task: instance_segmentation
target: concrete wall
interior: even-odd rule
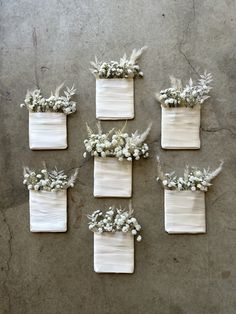
[[[70,0],[35,1],[31,0],[2,0],[0,4],[0,71],[1,121],[0,125],[1,143],[1,157],[0,274],[0,313],[35,314],[146,313],[197,314],[201,313],[230,314],[236,312],[235,292],[236,288],[235,156],[235,133],[236,61],[235,52],[236,2],[232,0],[179,1],[169,0],[74,1]],[[83,160],[83,141],[86,135],[85,122],[95,125],[95,80],[88,70],[90,61],[95,55],[104,60],[119,58],[126,50],[129,54],[134,47],[139,48],[145,44],[149,47],[141,62],[145,78],[135,81],[135,120],[128,123],[128,130],[144,129],[150,120],[154,122],[150,136],[151,158],[134,164],[133,205],[143,227],[143,242],[136,245],[136,270],[134,275],[100,275],[93,272],[93,234],[88,231],[86,214],[113,204],[128,205],[128,200],[94,199],[92,194],[93,184],[93,160]],[[220,159],[225,159],[224,172],[215,181],[206,198],[208,234],[194,236],[165,234],[163,223],[163,191],[155,181],[156,173],[155,157],[158,150],[167,170],[181,170],[186,163],[202,166],[217,166]],[[168,86],[170,73],[186,81],[190,76],[194,79],[206,69],[214,74],[214,87],[211,98],[202,108],[201,151],[161,151],[160,146],[160,108],[154,98],[154,92]],[[29,232],[28,193],[22,184],[22,164],[40,168],[43,159],[51,166],[67,169],[78,166],[80,170],[79,180],[75,188],[68,193],[68,206],[69,231],[64,234],[33,234]],[[62,151],[30,151],[28,147],[28,112],[18,106],[23,100],[27,89],[39,86],[46,95],[64,80],[69,87],[74,83],[79,92],[79,111],[68,118],[69,149]],[[118,122],[104,122],[104,130],[123,124]]]

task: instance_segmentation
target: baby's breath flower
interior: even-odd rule
[[[116,131],[113,135],[114,130],[112,130],[106,134],[102,133],[101,125],[99,123],[98,128],[98,133],[94,134],[91,129],[87,126],[88,135],[88,139],[84,140],[85,150],[84,156],[85,158],[88,152],[91,156],[100,157],[116,157],[120,161],[125,160],[132,161],[132,159],[139,160],[140,157],[147,158],[149,149],[148,145],[144,142],[150,130],[151,126],[148,127],[147,130],[140,134],[136,131],[135,133],[130,136],[120,130]]]
[[[162,106],[171,108],[172,107],[181,107],[179,106],[193,108],[194,106],[202,104],[209,97],[208,95],[211,89],[209,85],[212,81],[212,75],[206,72],[200,76],[200,78],[194,86],[191,78],[189,82],[183,89],[182,86],[181,81],[172,77],[171,79],[172,87],[161,91],[157,96],[157,100],[162,104]]]
[[[28,110],[34,112],[61,112],[67,115],[68,115],[76,111],[76,104],[75,102],[71,100],[72,96],[76,93],[74,87],[70,88],[66,87],[66,89],[64,92],[64,96],[59,96],[60,88],[61,90],[62,86],[61,84],[56,90],[54,95],[52,95],[48,98],[44,98],[42,95],[40,90],[28,91],[25,98],[24,104],[21,104],[20,107],[27,107]]]
[[[108,79],[117,78],[128,78],[143,77],[143,73],[140,69],[138,64],[137,63],[138,57],[139,59],[146,47],[144,47],[138,50],[134,49],[129,59],[128,60],[125,54],[122,58],[121,58],[119,62],[115,61],[103,62],[99,62],[95,57],[95,62],[91,62],[92,67],[91,71],[93,75],[94,74],[96,78],[104,78]]]
[[[209,168],[201,170],[194,167],[186,167],[184,173],[184,177],[178,177],[175,172],[163,174],[160,164],[158,160],[158,180],[162,183],[164,188],[174,190],[176,189],[180,191],[184,190],[199,191],[207,191],[209,186],[211,185],[211,180],[217,176],[221,172],[223,163],[222,161],[220,165],[215,171],[210,171]]]
[[[139,243],[142,239],[141,235],[140,234],[137,238],[137,240]]]
[[[61,189],[66,189],[70,187],[73,187],[78,173],[78,169],[74,170],[70,177],[64,174],[64,171],[58,171],[55,167],[55,170],[49,171],[47,169],[43,169],[38,172],[31,171],[27,168],[24,168],[24,179],[23,184],[26,184],[29,190],[34,190],[39,191],[37,190],[52,191],[57,191]]]
[[[133,217],[133,212],[120,209],[110,208],[104,214],[99,210],[97,210],[90,215],[88,215],[88,219],[90,220],[89,225],[89,229],[93,231],[94,232],[100,233],[105,232],[118,232],[118,231],[126,233],[129,232],[133,235],[138,235],[138,233],[141,229],[141,227],[135,217]]]

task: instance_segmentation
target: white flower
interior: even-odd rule
[[[34,187],[32,185],[28,185],[28,189],[30,190]]]
[[[192,186],[191,189],[192,191],[196,191],[196,187],[194,186]]]
[[[48,170],[44,169],[40,171],[42,172],[40,173],[46,174],[48,172],[46,171]]]
[[[42,175],[41,174],[37,174],[36,177],[38,178],[42,178]]]
[[[84,159],[85,157],[86,159],[87,154],[85,151],[83,154]]]
[[[136,235],[137,233],[137,232],[134,228],[132,231],[132,235]]]
[[[112,210],[108,211],[107,214],[111,216],[114,215],[114,211]]]
[[[202,172],[200,171],[196,171],[195,174],[195,176],[199,177],[202,176]]]
[[[137,240],[139,243],[142,239],[141,235],[140,234],[137,238]]]
[[[168,182],[167,180],[163,180],[163,185],[166,186]]]
[[[29,177],[29,174],[25,174],[24,177],[27,178]]]
[[[127,231],[128,233],[128,229],[125,225],[122,229],[122,232],[126,233]]]
[[[137,231],[140,231],[141,230],[141,226],[140,225],[136,225],[135,227]]]

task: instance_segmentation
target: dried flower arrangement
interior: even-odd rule
[[[139,243],[142,239],[141,235],[138,235],[141,229],[141,225],[137,222],[139,221],[134,217],[132,209],[126,210],[121,208],[117,208],[113,207],[109,207],[109,209],[104,213],[100,210],[95,210],[92,214],[87,216],[90,221],[89,223],[89,229],[94,232],[100,234],[104,232],[109,232],[114,233],[118,231],[125,233],[131,232],[132,236],[137,236],[137,240]]]
[[[125,160],[132,161],[132,159],[139,160],[140,157],[147,158],[149,155],[149,149],[148,145],[144,142],[147,137],[149,133],[151,128],[151,123],[145,131],[141,134],[137,131],[129,136],[125,131],[126,123],[123,128],[119,130],[112,129],[107,133],[103,133],[100,120],[97,125],[98,131],[96,135],[87,124],[88,139],[84,140],[84,143],[86,151],[83,156],[86,158],[87,152],[92,156],[97,157],[116,157],[120,161]]]
[[[212,88],[208,85],[212,82],[212,77],[211,73],[207,73],[205,70],[204,74],[200,75],[200,80],[199,78],[195,86],[192,80],[190,77],[189,83],[183,89],[181,80],[175,78],[171,76],[170,78],[171,82],[171,87],[160,91],[160,93],[156,94],[156,97],[163,107],[171,108],[174,107],[187,107],[192,108],[198,104],[201,105],[204,101],[210,97],[208,94]]]
[[[61,85],[57,87],[54,94],[52,92],[50,97],[46,98],[42,95],[41,90],[37,89],[33,91],[27,91],[27,93],[24,101],[25,102],[20,105],[21,107],[25,107],[31,112],[54,112],[63,113],[67,115],[68,115],[75,112],[76,110],[76,102],[72,101],[72,97],[75,93],[76,89],[75,90],[73,85],[72,88],[65,87],[67,88],[64,92],[65,96],[60,96],[60,91],[64,84],[61,84]]]
[[[201,170],[199,168],[186,166],[183,176],[177,176],[175,172],[169,173],[163,173],[160,163],[159,157],[157,157],[157,161],[158,175],[157,181],[160,181],[165,189],[183,191],[183,190],[198,191],[206,192],[211,185],[211,181],[222,171],[223,161],[222,161],[217,169],[211,171],[210,168]]]
[[[71,174],[69,175],[65,174],[63,170],[60,170],[60,171],[56,168],[50,171],[47,168],[45,164],[43,169],[38,171],[32,170],[31,171],[28,167],[24,167],[24,177],[23,184],[27,186],[28,190],[34,190],[36,191],[41,190],[45,191],[54,192],[67,189],[70,187],[74,187],[74,184],[76,180],[78,173],[78,169],[73,170]]]
[[[137,63],[138,59],[140,58],[142,54],[147,48],[146,46],[145,46],[140,49],[136,50],[136,49],[133,50],[131,55],[129,59],[127,58],[126,54],[121,58],[119,62],[117,61],[102,62],[98,61],[97,57],[95,57],[95,61],[90,63],[93,67],[93,68],[89,70],[91,71],[93,75],[97,78],[103,79],[104,78],[110,79],[115,78],[130,78],[143,77],[143,73],[140,69],[139,65]]]

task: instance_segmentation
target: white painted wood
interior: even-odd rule
[[[134,119],[134,79],[96,79],[96,118],[103,120],[111,120]]]
[[[134,237],[129,231],[128,233],[118,232],[113,233],[109,232],[105,232],[101,234],[94,233],[94,271],[100,273],[134,273]]]
[[[30,149],[35,150],[63,149],[67,149],[67,117],[64,113],[44,112],[29,112],[29,143]]]
[[[122,197],[127,198],[132,196],[132,161],[128,161],[126,160],[120,161],[116,158],[108,157],[104,158],[100,157],[94,157],[94,197]]]
[[[192,192],[188,190],[187,191],[183,191],[169,190],[165,189],[165,230],[169,233],[193,233],[191,234],[200,233],[206,233],[205,204],[205,192],[197,191]]]
[[[200,149],[200,106],[196,106],[193,108],[180,107],[178,108],[166,108],[162,107],[162,119],[161,144],[162,148],[167,149]]]
[[[63,232],[67,231],[67,190],[62,190],[57,192],[41,191],[36,191],[32,190],[29,194],[30,210],[30,232]]]

